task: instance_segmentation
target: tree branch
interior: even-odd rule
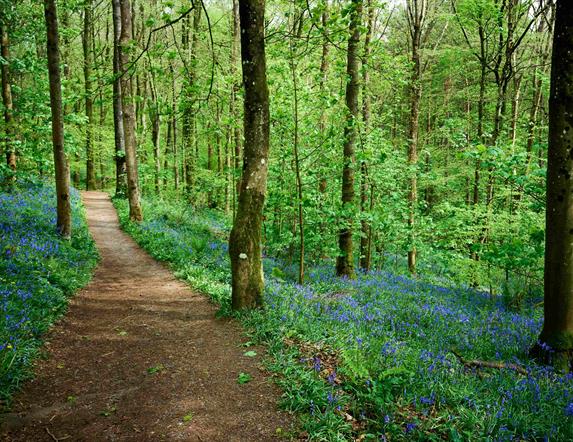
[[[456,357],[463,366],[470,368],[482,368],[505,369],[509,369],[514,371],[522,375],[527,376],[528,372],[522,367],[516,364],[492,361],[473,360],[469,360],[462,357],[460,353],[457,350],[453,349],[451,351]]]

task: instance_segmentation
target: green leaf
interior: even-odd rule
[[[182,421],[185,422],[190,422],[193,418],[193,414],[194,413],[190,412],[189,413],[184,416],[183,415]]]
[[[164,368],[163,364],[158,364],[158,365],[151,367],[148,368],[147,371],[148,374],[155,374],[162,371],[165,367]]]
[[[237,383],[240,384],[245,384],[251,381],[252,380],[252,376],[251,375],[247,373],[242,372],[238,374]]]
[[[244,356],[250,357],[254,357],[258,354],[256,353],[258,352],[251,350],[246,352],[245,351]]]

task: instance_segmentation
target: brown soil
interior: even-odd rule
[[[87,208],[88,223],[102,258],[91,283],[72,299],[68,314],[48,333],[45,349],[49,356],[35,365],[35,376],[16,397],[12,413],[3,416],[0,436],[2,440],[21,441],[175,440],[196,441],[267,441],[279,439],[277,434],[288,432],[292,424],[291,417],[277,409],[277,399],[281,393],[270,383],[260,365],[260,357],[246,358],[241,342],[246,340],[238,324],[233,321],[215,318],[216,308],[206,299],[175,278],[165,266],[155,261],[120,230],[115,211],[106,193],[87,192],[82,195]],[[252,374],[253,380],[243,385],[236,383],[240,372]],[[255,348],[260,356],[263,352],[262,348]]]

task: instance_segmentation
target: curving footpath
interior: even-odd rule
[[[0,439],[8,441],[179,441],[272,441],[292,427],[291,416],[276,409],[280,392],[266,378],[258,359],[243,356],[246,349],[240,345],[244,337],[238,324],[229,320],[215,318],[216,308],[203,296],[193,292],[187,285],[176,279],[166,267],[153,259],[120,229],[116,213],[107,194],[99,192],[83,192],[90,229],[102,258],[91,282],[72,299],[68,313],[47,335],[45,347],[47,357],[36,362],[34,379],[28,382],[15,398],[12,412],[1,416]],[[254,380],[242,386],[236,382],[240,372],[250,373]]]

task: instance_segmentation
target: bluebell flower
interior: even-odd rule
[[[412,432],[416,427],[417,426],[416,423],[411,422],[406,424],[405,432],[408,433]]]

